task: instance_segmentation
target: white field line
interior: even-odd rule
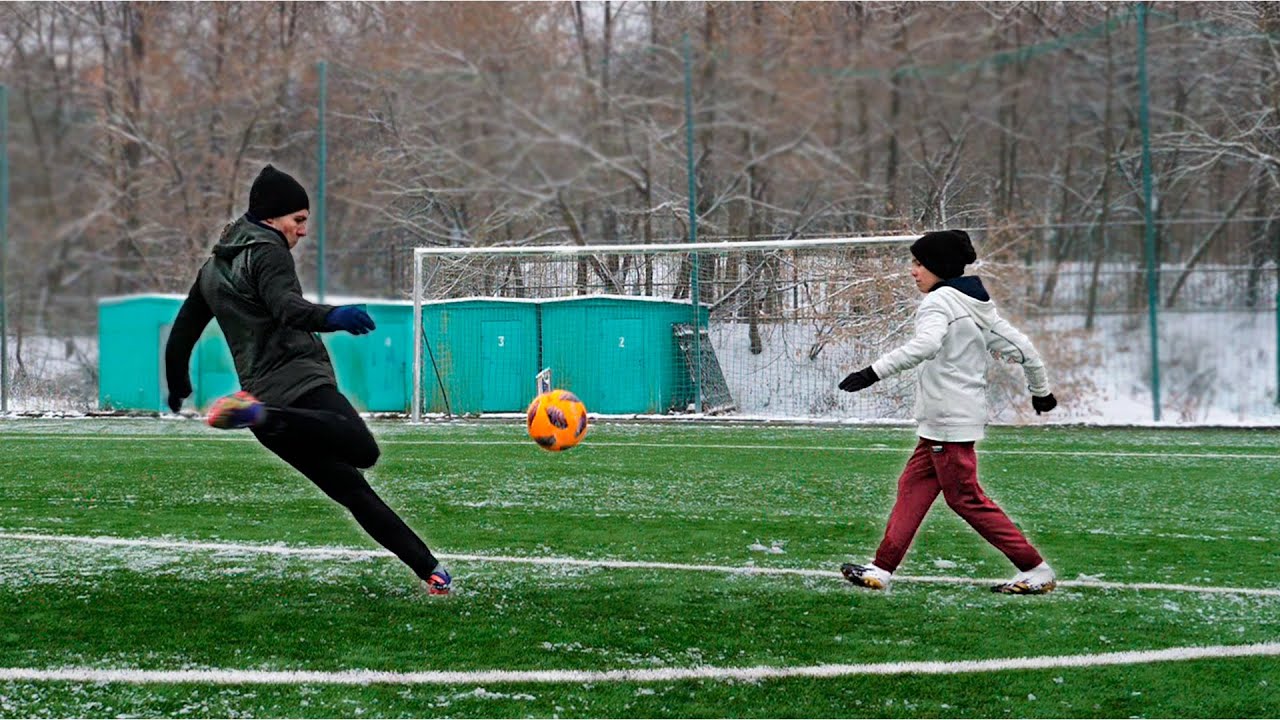
[[[305,547],[181,541],[143,538],[121,538],[106,536],[82,536],[0,532],[0,541],[43,542],[210,552],[327,558],[367,559],[395,557],[386,550],[366,550],[337,547]],[[843,579],[838,571],[790,568],[669,563],[652,561],[600,560],[559,557],[531,557],[446,553],[435,553],[441,560],[493,563],[607,568],[612,569],[653,569],[730,574],[797,576]],[[1127,583],[1092,580],[1060,580],[1058,586],[1121,590],[1142,590],[1280,597],[1280,588],[1247,588],[1157,583]],[[894,577],[895,582],[974,585],[992,585],[1007,581],[1007,578],[987,579],[946,576],[899,576]]]
[[[280,671],[209,669],[171,670],[107,669],[69,667],[52,669],[0,668],[0,681],[38,681],[98,683],[159,684],[191,683],[221,685],[261,684],[266,685],[434,685],[592,683],[634,682],[639,683],[697,680],[728,681],[756,681],[791,678],[829,678],[875,675],[935,675],[1131,665],[1209,659],[1280,656],[1280,642],[1242,645],[1192,646],[1150,650],[1077,655],[1021,657],[954,661],[918,661],[800,666],[710,667],[602,670],[499,670],[394,672],[362,669],[339,671]]]
[[[1233,460],[1246,459],[1280,462],[1280,455],[1255,453],[1083,451],[1012,449],[981,449],[982,455],[1019,455],[1065,457],[1146,458],[1158,459],[1179,458],[1184,459]],[[898,447],[869,446],[781,445],[694,443],[600,442],[591,442],[591,447],[620,447],[686,449],[757,450],[774,453],[782,451],[813,451],[909,454],[912,448],[905,445]],[[252,435],[200,435],[178,436],[141,435],[12,434],[3,436],[4,441],[51,441],[55,440],[104,441],[219,442],[257,442]],[[404,439],[394,438],[378,438],[379,444],[387,445],[464,446],[526,446],[532,443],[521,440],[436,440]]]

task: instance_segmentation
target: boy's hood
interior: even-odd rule
[[[931,292],[942,287],[950,287],[977,301],[985,302],[990,301],[990,297],[978,276],[963,276],[941,281],[930,290]]]
[[[931,294],[936,292],[945,297],[945,301],[960,305],[983,327],[990,327],[997,318],[996,307],[978,276],[962,276],[957,278],[941,281],[930,290]]]

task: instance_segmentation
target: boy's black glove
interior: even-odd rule
[[[1056,399],[1052,393],[1045,396],[1032,396],[1031,400],[1033,407],[1038,415],[1053,410],[1058,404]]]
[[[880,379],[871,366],[850,374],[839,383],[839,388],[844,391],[849,392],[855,392],[866,388],[878,381]]]

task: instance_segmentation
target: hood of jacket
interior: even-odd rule
[[[978,276],[963,276],[939,282],[931,289],[929,294],[934,300],[939,301],[971,316],[980,328],[989,329],[999,320],[998,309]]]
[[[952,288],[973,299],[984,302],[990,301],[990,297],[979,277],[975,276],[962,276],[941,281],[931,288],[930,292],[946,287]]]
[[[212,255],[222,260],[230,260],[249,247],[262,244],[274,244],[288,249],[287,242],[283,234],[277,230],[258,221],[247,213],[226,226],[211,251]]]

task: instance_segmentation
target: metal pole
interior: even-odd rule
[[[317,296],[319,304],[325,301],[326,278],[325,253],[326,223],[326,182],[327,142],[325,121],[327,112],[327,62],[321,60],[318,64],[318,159],[317,202],[315,223],[317,247]]]
[[[1142,141],[1142,178],[1144,201],[1145,246],[1148,298],[1153,420],[1157,422],[1161,420],[1161,401],[1158,336],[1158,309],[1159,301],[1158,278],[1158,265],[1156,255],[1156,230],[1154,220],[1152,167],[1150,142],[1149,93],[1146,58],[1147,50],[1147,32],[1146,23],[1148,8],[1145,2],[1138,2],[1137,9],[1138,72],[1140,99],[1139,117]]]
[[[692,97],[691,44],[688,32],[683,35],[684,55],[684,84],[686,119],[686,145],[688,188],[689,240],[694,245],[697,241],[696,183],[694,153],[694,121]],[[696,250],[691,253],[691,297],[693,313],[693,359],[695,406],[695,412],[701,413],[703,409],[701,335],[699,272],[699,258]]]
[[[413,361],[412,384],[413,396],[411,402],[411,422],[416,423],[421,422],[422,412],[422,360],[423,333],[422,320],[422,284],[421,266],[422,258],[417,249],[412,253],[413,261],[413,310],[412,315]]]
[[[8,91],[7,86],[0,84],[0,412],[8,412],[9,379],[7,349],[7,309],[5,301],[7,286],[5,281],[7,272],[7,249],[8,241],[7,226],[9,201],[8,138]]]

